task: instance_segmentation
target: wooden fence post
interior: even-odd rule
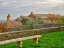
[[[38,43],[38,38],[34,38],[33,40],[37,45]]]
[[[17,44],[18,47],[22,47],[22,41],[18,41]]]

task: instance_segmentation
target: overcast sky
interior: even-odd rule
[[[44,14],[49,13],[53,13],[57,14],[64,15],[64,0],[0,0],[0,21],[2,19],[6,19],[6,18],[9,13],[12,17],[12,19],[14,19],[20,16],[21,15],[26,15],[26,16],[30,14],[30,13],[32,10],[35,14],[40,13],[38,14],[42,14],[46,13]]]

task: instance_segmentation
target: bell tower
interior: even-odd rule
[[[7,19],[7,21],[11,21],[11,17],[10,14],[8,14]]]

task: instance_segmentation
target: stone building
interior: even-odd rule
[[[8,14],[7,19],[7,21],[11,21],[11,17],[10,14]]]
[[[36,20],[40,19],[44,21],[45,22],[47,22],[47,16],[50,16],[47,14],[34,14],[34,12],[31,12],[31,14],[27,16],[30,18],[36,21]]]
[[[23,24],[19,21],[16,21],[12,20],[10,14],[8,14],[6,24],[7,22],[8,28],[15,28],[21,26]]]
[[[22,20],[22,18],[26,18],[31,20],[35,20],[35,21],[39,19],[43,20],[45,23],[53,23],[51,22],[55,23],[57,20],[57,19],[61,17],[60,15],[56,14],[36,14],[33,12],[32,12],[27,16],[21,16],[17,19],[15,20]]]

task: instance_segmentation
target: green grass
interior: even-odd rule
[[[33,43],[33,40],[24,40],[23,43],[23,47],[21,48],[64,48],[64,31],[62,31],[58,32],[50,33],[46,34],[42,34],[42,37],[38,39],[40,40],[38,42],[40,43],[38,44]],[[9,43],[11,44],[1,45],[0,48],[17,48],[16,43]]]

